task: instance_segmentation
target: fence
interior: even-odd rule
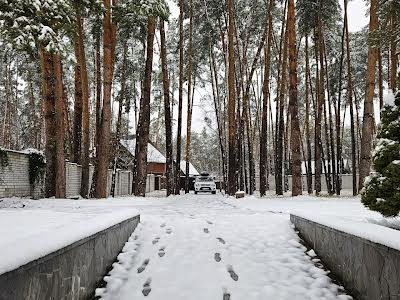
[[[341,176],[342,190],[352,190],[352,175],[350,174],[342,174]],[[268,179],[269,186],[270,190],[275,190],[275,177],[270,175]],[[323,191],[327,191],[326,179],[324,174],[321,174],[321,190]],[[307,191],[307,177],[306,175],[302,175],[302,186],[304,191]],[[288,190],[291,190],[292,180],[292,176],[288,176]],[[256,181],[256,189],[259,190],[259,178],[257,175],[255,179]],[[312,178],[313,186],[315,181],[315,180],[313,174]],[[358,182],[358,175],[357,177],[357,184]]]
[[[0,162],[0,198],[9,197],[28,197],[39,198],[43,196],[43,181],[31,186],[29,179],[29,158],[28,154],[22,152],[7,150],[2,150],[3,153],[6,153],[6,158],[4,162]],[[82,169],[80,165],[74,163],[66,162],[66,198],[74,198],[79,196],[81,184],[81,175]],[[132,181],[133,177],[131,171],[123,170],[117,170],[116,177],[115,192],[115,196],[132,195]],[[155,190],[155,182],[154,175],[149,174],[147,179],[146,188],[146,192],[151,192]],[[107,186],[108,194],[110,194],[111,188],[112,170],[108,170],[108,177]],[[89,182],[92,182],[94,167],[90,165]]]

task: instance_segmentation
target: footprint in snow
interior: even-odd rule
[[[150,260],[149,259],[145,259],[141,266],[137,269],[138,274],[139,273],[142,273],[146,268],[149,263]]]
[[[163,223],[159,226],[162,228],[164,228],[166,225],[166,223]]]
[[[148,296],[150,294],[151,290],[151,285],[150,287],[151,282],[151,278],[148,278],[145,283],[144,283],[142,292],[144,296]]]
[[[217,239],[220,243],[225,244],[226,244],[225,240],[223,238],[217,237]]]
[[[220,262],[221,261],[221,257],[220,253],[215,253],[214,256],[214,258],[216,262]]]
[[[172,233],[172,229],[171,228],[167,228],[166,231],[167,234],[171,234]]]
[[[239,278],[235,271],[234,271],[232,266],[230,265],[228,265],[227,268],[227,270],[231,277],[234,281],[238,281]]]
[[[209,233],[209,229],[207,228],[205,228],[203,229],[204,233]]]
[[[157,244],[159,242],[160,238],[161,237],[156,237],[152,242],[153,245]]]
[[[213,225],[213,222],[209,221],[207,221],[208,224]]]
[[[226,292],[224,292],[223,296],[223,300],[230,300],[230,294]]]
[[[159,257],[163,257],[165,254],[165,247],[162,247],[160,248],[158,253]]]

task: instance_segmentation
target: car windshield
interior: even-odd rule
[[[198,177],[197,180],[199,182],[213,182],[213,179],[210,177]]]

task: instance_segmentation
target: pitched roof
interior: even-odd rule
[[[197,176],[201,175],[199,173],[193,165],[189,162],[189,176]],[[180,163],[180,168],[181,170],[185,175],[186,171],[186,161],[182,160]]]
[[[164,155],[158,150],[149,142],[148,145],[147,162],[150,163],[166,163],[166,159]],[[123,145],[134,157],[135,153],[136,143],[136,139],[132,139],[128,140],[120,140],[121,145]]]

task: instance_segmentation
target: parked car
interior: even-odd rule
[[[213,177],[206,173],[202,173],[200,176],[196,177],[194,186],[195,188],[195,194],[197,194],[201,192],[211,192],[212,194],[216,194],[216,184]]]

